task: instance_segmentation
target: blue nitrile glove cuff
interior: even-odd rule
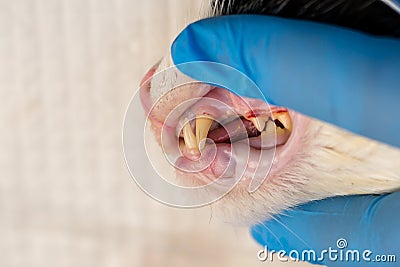
[[[334,124],[349,130],[396,146],[400,146],[398,118],[400,114],[400,40],[376,37],[338,27],[310,22],[257,15],[239,15],[237,16],[225,16],[202,20],[189,25],[176,39],[171,48],[172,56],[175,64],[197,61],[207,61],[223,63],[239,70],[249,77],[262,91],[268,101],[272,104],[288,107],[308,115]],[[213,81],[217,83],[237,84],[235,78],[207,69],[207,64],[177,65],[181,71],[199,81]],[[249,89],[237,87],[229,90],[240,95],[250,97],[259,97]]]
[[[294,209],[287,211],[273,219],[251,227],[251,233],[258,242],[270,250],[278,251],[283,250],[287,255],[293,250],[298,251],[301,259],[310,261],[306,258],[302,258],[302,251],[312,249],[320,257],[322,250],[334,249],[338,251],[336,255],[340,256],[339,251],[342,250],[345,259],[348,250],[357,250],[360,256],[360,261],[351,261],[352,258],[348,257],[349,261],[339,260],[330,260],[327,254],[323,259],[310,262],[334,266],[398,266],[400,259],[400,233],[399,229],[400,191],[392,194],[337,197],[308,203]],[[377,263],[373,261],[377,255],[395,255],[396,262]],[[362,259],[362,252],[369,250],[373,253],[369,256],[372,261],[368,262]],[[342,242],[343,248],[340,248],[338,242]],[[290,255],[297,256],[294,252]],[[308,254],[303,254],[307,258]]]

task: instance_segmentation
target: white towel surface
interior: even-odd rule
[[[0,148],[0,267],[14,266],[48,267],[93,266],[172,266],[267,266],[258,261],[256,254],[260,248],[251,238],[246,228],[235,228],[210,219],[210,209],[185,210],[171,208],[158,203],[141,192],[128,174],[122,152],[122,127],[124,112],[145,71],[160,58],[177,32],[198,15],[199,3],[195,0],[152,0],[146,1],[116,0],[0,0]],[[292,264],[278,263],[272,266],[291,266]]]

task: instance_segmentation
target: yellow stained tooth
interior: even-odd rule
[[[205,140],[203,139],[206,139],[211,126],[214,120],[213,119],[211,116],[203,115],[201,115],[196,117],[196,140],[200,150],[204,148],[205,144]]]
[[[292,121],[288,112],[281,112],[283,113],[279,113],[273,116],[274,120],[277,119],[284,125],[285,129],[289,130],[291,132],[293,127],[292,125]],[[281,129],[278,127],[277,127],[277,128]]]
[[[274,147],[276,144],[276,140],[275,131],[276,127],[273,121],[267,121],[266,124],[264,131],[261,132],[261,147],[265,149],[268,149]]]
[[[191,128],[189,121],[183,128],[183,135],[185,144],[187,148],[192,149],[197,149],[197,146],[196,137],[193,132]]]
[[[269,122],[267,122],[265,129],[262,133],[264,133],[265,136],[274,136],[276,129],[276,127],[273,121]]]
[[[278,120],[284,127],[285,128],[278,127],[277,125],[276,130],[277,145],[281,145],[285,143],[288,140],[293,127],[292,125],[292,121],[288,112],[283,112],[285,113],[279,113],[274,116],[274,120]]]
[[[285,128],[281,128],[277,126],[276,125],[273,121],[268,121],[266,125],[265,129],[262,133],[261,131],[261,136],[262,148],[267,149],[284,144],[288,140],[291,131]]]
[[[179,143],[178,143],[180,151],[183,151],[185,147],[185,143],[183,139],[181,138],[179,138]]]
[[[285,128],[286,129],[279,128],[281,127],[276,127],[276,133],[277,137],[280,137],[287,134],[287,133],[291,133],[290,132],[289,130]]]
[[[266,122],[269,120],[269,117],[259,116],[260,117],[255,117],[247,118],[247,120],[251,121],[255,127],[256,127],[258,131],[262,132],[264,130]]]

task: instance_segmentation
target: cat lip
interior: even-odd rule
[[[160,61],[153,65],[146,73],[142,79],[140,83],[140,90],[139,88],[140,99],[143,107],[147,115],[150,112],[152,103],[151,102],[150,94],[151,81],[158,68],[160,64],[161,60]]]
[[[150,68],[142,79],[140,83],[140,87],[141,87],[146,83],[150,81],[156,72],[161,62],[161,60],[160,60],[156,63]]]

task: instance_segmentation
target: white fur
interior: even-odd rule
[[[218,214],[225,220],[237,224],[249,225],[265,219],[290,207],[313,200],[321,199],[333,196],[355,194],[376,194],[398,190],[400,186],[400,150],[348,132],[328,124],[315,120],[311,120],[306,132],[302,138],[302,145],[281,173],[273,179],[264,181],[261,187],[254,193],[249,193],[246,185],[241,183],[222,199],[213,205]],[[151,91],[156,96],[165,91],[165,87],[159,85],[156,81],[174,81],[168,85],[173,87],[174,82],[181,80],[175,76],[184,75],[174,71],[172,72],[165,72],[164,76],[152,81]],[[160,69],[168,66],[172,61],[166,60],[160,65]],[[167,75],[174,75],[172,79]]]
[[[224,220],[237,224],[249,225],[265,219],[286,209],[309,201],[334,196],[354,194],[376,194],[398,190],[400,186],[400,150],[388,146],[350,133],[325,123],[313,120],[304,138],[302,149],[298,151],[293,161],[288,164],[278,178],[271,181],[266,180],[262,186],[255,192],[250,194],[245,186],[235,188],[232,192],[219,202],[215,204],[215,209],[220,211]]]

